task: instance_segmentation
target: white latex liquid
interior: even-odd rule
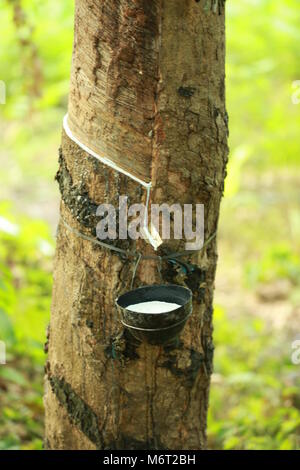
[[[149,313],[153,314],[157,313],[157,314],[169,312],[176,309],[182,305],[179,305],[179,304],[160,301],[147,301],[149,302],[144,302],[130,305],[125,308],[133,312],[140,313]]]

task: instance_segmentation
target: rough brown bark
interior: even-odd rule
[[[153,183],[152,203],[203,203],[205,207],[205,239],[216,232],[227,159],[227,121],[224,93],[224,1],[166,0],[76,0],[75,33],[69,107],[69,122],[74,134],[86,144],[116,161],[120,166]],[[194,295],[193,313],[178,342],[170,348],[137,343],[124,331],[117,318],[113,300],[121,293],[130,289],[134,263],[77,236],[60,223],[56,251],[53,298],[49,344],[49,359],[46,366],[46,446],[51,449],[201,449],[206,447],[206,421],[213,350],[212,336],[213,286],[217,259],[215,239],[204,250],[184,260],[197,266],[188,275],[167,261],[162,264],[162,282],[179,283],[190,287]],[[63,133],[58,180],[62,196],[61,215],[71,226],[85,234],[94,235],[97,221],[95,211],[98,204],[110,202],[118,206],[118,195],[129,195],[129,203],[144,201],[145,195],[141,186],[86,154]],[[161,282],[156,260],[142,260],[136,273],[135,286]],[[125,249],[136,249],[152,255],[153,249],[143,241],[118,241],[114,244]],[[166,252],[182,250],[183,241],[170,240],[161,247]]]

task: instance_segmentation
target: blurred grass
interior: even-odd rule
[[[215,318],[215,371],[212,381],[208,429],[209,447],[216,449],[300,449],[300,366],[291,364],[291,342],[300,332],[300,227],[299,204],[300,173],[299,150],[300,107],[292,104],[293,81],[300,79],[299,21],[300,9],[298,0],[227,0],[227,104],[230,120],[230,160],[220,223]],[[0,107],[1,138],[0,153],[2,172],[0,176],[1,195],[0,214],[0,339],[6,341],[8,365],[0,366],[0,449],[38,449],[42,447],[43,423],[42,386],[43,346],[51,299],[51,275],[55,228],[58,212],[58,192],[53,180],[57,165],[57,149],[60,140],[61,122],[66,109],[71,56],[73,20],[73,1],[0,0],[0,18],[2,30],[2,44],[0,50],[0,79],[7,84],[7,104]]]
[[[43,347],[46,329],[48,323],[51,298],[51,272],[54,243],[49,234],[49,229],[45,222],[28,218],[22,214],[13,218],[11,205],[2,203],[0,209],[0,339],[6,342],[7,358],[7,364],[0,367],[0,449],[40,449],[42,445],[43,427],[43,405],[42,401],[43,391],[42,383],[43,379],[43,365],[45,358]]]
[[[262,319],[241,317],[233,321],[223,308],[217,306],[214,311],[215,325],[215,341],[216,345],[215,372],[212,379],[212,391],[210,401],[208,434],[209,438],[209,447],[214,449],[269,450],[292,450],[300,447],[299,437],[300,423],[300,398],[299,394],[300,376],[290,358],[290,349],[286,344],[285,332],[275,332]]]

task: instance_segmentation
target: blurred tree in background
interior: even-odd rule
[[[209,447],[219,449],[300,449],[300,367],[291,363],[291,343],[300,333],[300,217],[299,213],[300,173],[299,149],[300,105],[292,104],[293,82],[300,79],[300,9],[298,0],[227,0],[227,104],[230,121],[230,155],[229,170],[222,210],[219,240],[220,257],[217,280],[215,319],[215,373],[213,377],[209,423]],[[6,83],[7,103],[0,106],[1,141],[0,264],[0,337],[7,345],[7,366],[0,365],[0,449],[41,449],[43,433],[42,377],[45,358],[43,351],[49,314],[51,291],[51,267],[58,211],[58,192],[53,179],[57,166],[57,149],[60,141],[61,121],[66,110],[73,31],[73,0],[0,0],[1,43],[0,54],[0,79]]]

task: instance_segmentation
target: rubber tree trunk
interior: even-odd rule
[[[99,204],[108,202],[117,207],[119,195],[128,195],[128,204],[145,201],[145,191],[138,183],[89,156],[63,132],[57,178],[62,196],[55,263],[52,311],[49,333],[49,355],[46,367],[46,447],[50,449],[202,449],[206,447],[206,424],[213,356],[212,325],[214,279],[217,259],[215,238],[201,251],[183,259],[193,269],[186,269],[178,264],[163,261],[160,271],[155,260],[142,259],[136,271],[134,286],[156,283],[175,283],[188,286],[193,292],[193,313],[178,341],[171,346],[152,346],[134,341],[119,322],[114,304],[115,298],[130,288],[136,263],[80,237],[63,223],[63,218],[73,229],[95,238],[96,209]],[[156,203],[205,204],[205,239],[216,233],[227,159],[227,119],[224,94],[224,1],[203,0],[76,0],[75,32],[69,104],[69,123],[77,137],[145,180],[152,180],[151,201]],[[111,243],[123,249],[137,250],[146,255],[154,255],[152,247],[143,240],[116,240]],[[185,247],[181,240],[169,240],[157,254],[180,250]]]

